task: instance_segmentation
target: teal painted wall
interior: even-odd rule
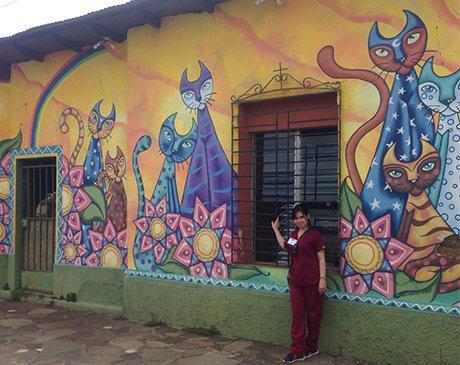
[[[124,294],[124,309],[126,317],[133,319],[152,320],[161,320],[174,327],[202,327],[209,328],[213,325],[224,335],[288,346],[291,316],[289,296],[236,289],[231,289],[175,283],[138,278],[125,277]],[[384,364],[454,364],[460,356],[460,351],[456,342],[460,334],[459,318],[446,315],[420,313],[414,311],[327,300],[325,307],[320,342],[320,349],[327,353]]]

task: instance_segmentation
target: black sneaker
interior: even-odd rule
[[[289,354],[283,359],[283,363],[286,364],[291,364],[295,362],[304,360],[305,359],[305,355],[299,355]]]
[[[317,350],[315,351],[310,351],[305,354],[305,358],[307,359],[319,354],[319,351]]]

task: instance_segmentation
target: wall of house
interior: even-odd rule
[[[232,95],[240,95],[257,83],[267,83],[280,62],[299,80],[309,77],[323,81],[341,81],[341,189],[341,264],[338,273],[328,273],[329,299],[341,300],[329,305],[333,318],[341,305],[352,311],[351,301],[380,305],[371,310],[384,312],[390,322],[407,314],[440,330],[452,317],[411,313],[403,308],[458,314],[458,264],[459,190],[455,178],[459,165],[459,77],[455,33],[460,24],[452,4],[444,2],[406,4],[400,1],[388,1],[384,10],[375,2],[285,1],[281,8],[270,2],[260,6],[237,0],[219,5],[212,14],[189,14],[163,19],[160,30],[147,25],[129,30],[126,42],[97,49],[90,47],[79,54],[65,51],[47,55],[43,63],[29,62],[13,66],[11,83],[0,85],[0,124],[2,128],[1,156],[0,197],[0,249],[3,254],[14,254],[11,210],[15,192],[10,186],[11,149],[22,146],[17,154],[24,156],[50,153],[45,146],[63,146],[53,150],[60,158],[57,247],[54,283],[55,293],[77,292],[86,300],[98,297],[105,282],[116,287],[114,297],[105,292],[97,304],[123,306],[120,292],[124,286],[124,308],[129,316],[138,317],[152,294],[123,284],[143,278],[141,287],[156,289],[157,280],[167,280],[164,307],[175,300],[177,282],[204,284],[211,297],[221,286],[233,288],[236,298],[242,288],[271,293],[286,306],[286,269],[243,265],[230,252],[239,244],[233,233],[230,181],[237,176],[230,166]],[[124,274],[99,274],[88,266],[125,269]],[[451,334],[440,331],[436,343],[451,341]],[[173,324],[180,324],[180,310],[167,318]],[[392,55],[404,59],[402,68],[394,65]],[[243,325],[237,330],[222,331],[230,335],[244,334]],[[279,329],[286,339],[288,335],[286,322]],[[353,356],[368,357],[367,352],[352,351]],[[231,320],[223,314],[220,328]],[[369,317],[369,328],[379,325]],[[212,325],[212,316],[200,324]],[[248,338],[262,339],[260,335],[247,334]],[[161,316],[161,312],[153,308],[149,313]],[[338,320],[348,324],[348,316]],[[199,317],[192,315],[187,324]],[[259,296],[250,296],[256,304]]]

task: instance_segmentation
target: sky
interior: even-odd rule
[[[7,37],[34,27],[76,17],[111,6],[130,2],[126,0],[0,0],[0,38]]]

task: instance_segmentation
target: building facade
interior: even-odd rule
[[[283,5],[268,1],[256,7],[253,1],[235,0],[215,3],[208,11],[163,17],[157,26],[147,24],[130,28],[124,40],[104,38],[77,51],[65,50],[47,53],[42,61],[13,63],[10,80],[0,84],[0,123],[2,127],[0,150],[0,280],[5,289],[22,288],[52,292],[57,298],[74,292],[81,307],[122,312],[128,317],[146,320],[159,319],[173,326],[216,326],[222,334],[287,345],[290,322],[286,254],[277,247],[269,222],[280,215],[286,234],[291,224],[288,209],[299,200],[309,203],[314,223],[327,239],[328,293],[320,347],[333,354],[389,363],[454,363],[457,354],[459,299],[460,155],[460,76],[456,35],[460,22],[453,2],[387,2],[385,8],[375,2],[285,0]]]

